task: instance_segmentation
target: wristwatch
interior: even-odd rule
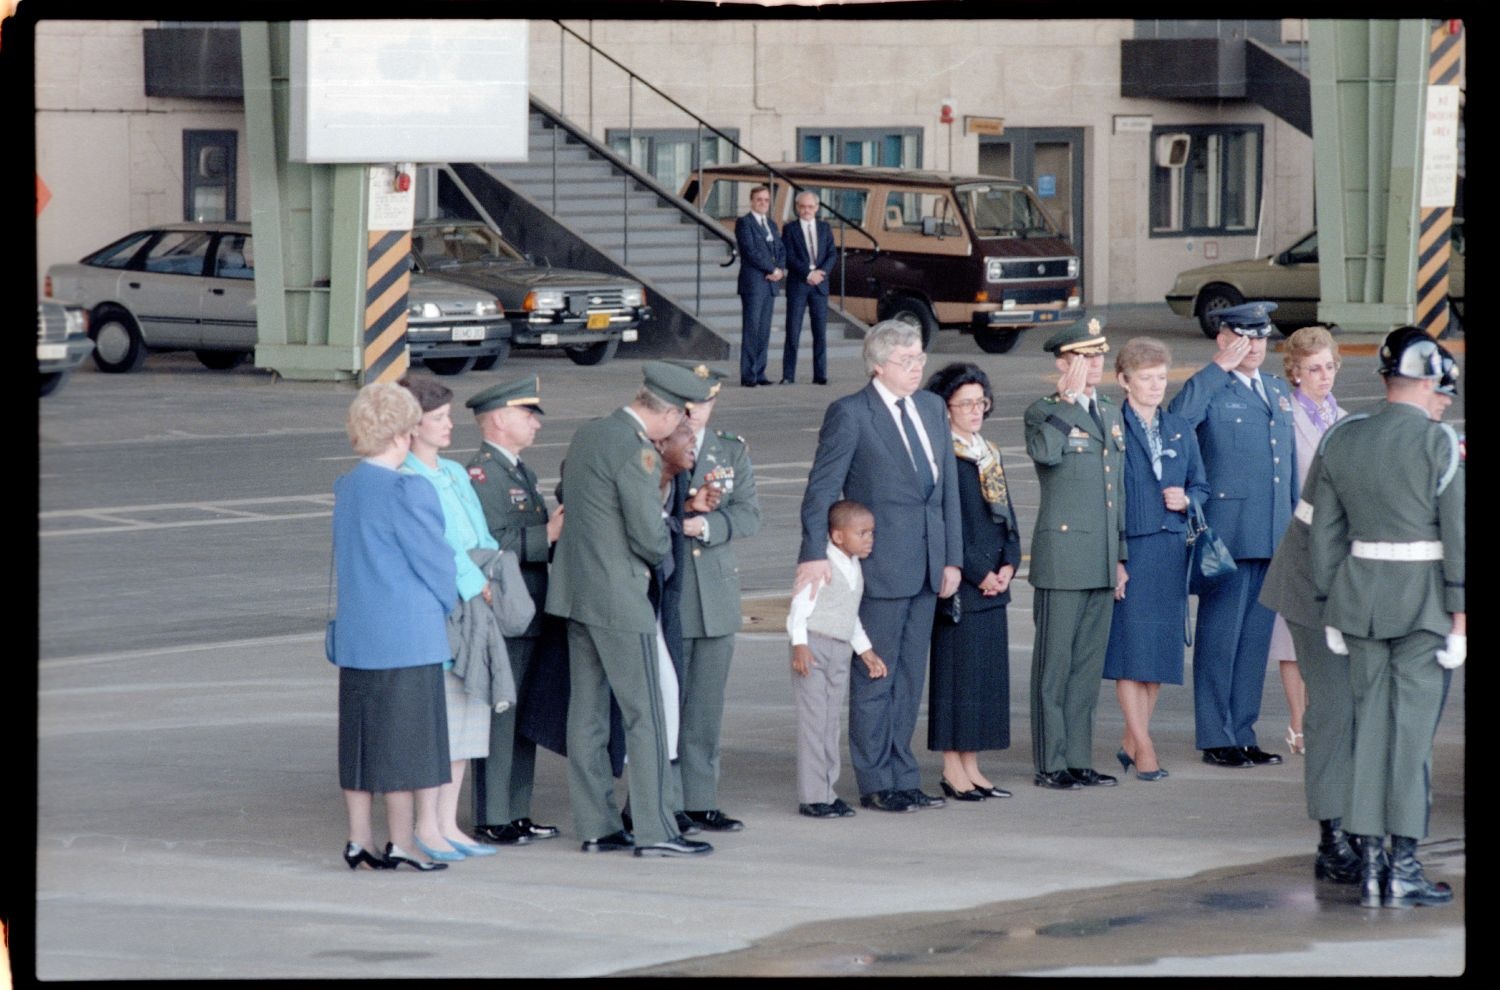
[[[1071,402],[1076,399],[1078,394],[1076,390],[1072,389],[1066,389],[1061,393],[1064,398]]]

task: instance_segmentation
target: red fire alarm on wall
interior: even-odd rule
[[[393,187],[395,191],[404,193],[410,190],[412,186],[412,176],[408,171],[399,168],[394,172]]]
[[[946,102],[941,105],[940,118],[940,123],[945,124],[952,124],[955,118],[954,105],[950,102]]]

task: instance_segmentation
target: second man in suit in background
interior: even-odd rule
[[[798,346],[805,312],[810,315],[813,347],[813,380],[815,384],[827,384],[826,332],[829,300],[829,273],[834,262],[835,252],[832,230],[828,223],[817,219],[819,204],[817,194],[803,190],[794,198],[798,221],[786,225],[783,231],[786,269],[786,332],[783,353],[782,385],[795,383]]]

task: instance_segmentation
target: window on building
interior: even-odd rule
[[[913,169],[921,167],[921,128],[847,128],[830,130],[799,127],[797,134],[800,162],[896,167]]]
[[[646,171],[664,188],[675,194],[682,189],[692,173],[701,164],[705,166],[733,163],[739,160],[738,151],[730,141],[709,132],[700,133],[697,129],[638,129],[633,132],[625,129],[607,129],[606,142],[616,154]],[[740,134],[736,128],[720,128],[725,135],[737,142]],[[727,202],[712,205],[726,209],[732,208]],[[717,215],[708,205],[704,212]]]
[[[183,130],[184,220],[203,222],[236,220],[236,179],[237,132],[230,130]]]
[[[1262,127],[1258,125],[1160,127],[1153,129],[1151,175],[1151,228],[1153,236],[1253,233],[1256,229],[1260,200],[1262,168]],[[1186,138],[1186,154],[1179,165],[1164,164],[1159,137],[1178,135]]]

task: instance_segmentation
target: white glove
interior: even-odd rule
[[[1347,656],[1349,652],[1341,630],[1331,626],[1325,626],[1325,640],[1328,647],[1335,655]]]
[[[1436,655],[1437,662],[1445,669],[1454,669],[1462,665],[1466,660],[1467,638],[1465,634],[1450,633],[1446,638],[1446,648],[1437,650]]]

